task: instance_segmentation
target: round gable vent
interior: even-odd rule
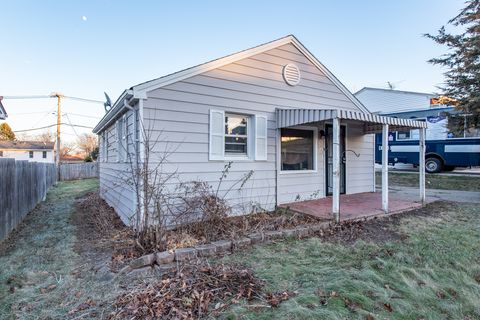
[[[285,81],[288,85],[293,86],[297,85],[300,81],[301,77],[300,75],[300,71],[296,65],[294,64],[288,63],[290,64],[285,65],[283,69],[283,77]]]

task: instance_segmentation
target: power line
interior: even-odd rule
[[[9,113],[9,116],[14,115],[24,115],[39,114],[44,114],[46,111],[41,111],[37,112],[33,112],[17,113]],[[47,112],[51,112],[49,111],[47,111]]]
[[[66,117],[69,123],[72,128],[72,129],[77,137],[79,137],[79,136],[76,130],[75,131],[75,127],[73,126],[69,117],[68,114],[65,114]]]
[[[47,98],[51,98],[51,96],[49,95],[23,95],[18,96],[3,96],[4,99],[36,99]]]
[[[83,117],[95,119],[99,119],[103,117],[90,116],[81,114],[73,113],[69,113],[71,112],[67,113],[66,114],[78,116]]]
[[[83,102],[96,103],[104,104],[104,101],[95,100],[91,99],[82,98],[78,97],[66,96],[63,97],[74,100],[83,101]]]
[[[58,94],[52,94],[50,95],[28,95],[8,96],[3,96],[4,99],[33,99],[52,98],[56,98]],[[62,97],[70,99],[84,102],[95,103],[103,104],[105,102],[103,101],[95,100],[91,99],[62,95],[61,94]]]
[[[50,128],[55,126],[58,124],[53,124],[51,125],[50,125],[42,127],[28,129],[18,130],[14,130],[15,133],[19,132],[23,132],[40,130]],[[81,125],[77,125],[65,123],[60,123],[63,125],[65,125],[73,127],[78,127],[82,128],[93,129],[93,127],[85,126]]]

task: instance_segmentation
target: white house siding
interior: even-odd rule
[[[44,150],[32,150],[33,152],[33,158],[29,158],[29,150],[1,150],[0,148],[0,151],[3,151],[3,158],[13,158],[17,160],[25,160],[33,162],[37,162],[54,163],[54,154],[53,150],[46,150],[47,154],[46,153],[46,158],[43,158],[43,151],[46,151]]]
[[[105,130],[105,134],[109,137],[104,141],[108,142],[108,146],[103,145],[99,146],[102,150],[106,146],[108,150],[106,159],[100,159],[99,165],[100,165],[99,173],[100,177],[100,195],[111,206],[115,209],[124,223],[130,223],[130,219],[135,211],[135,194],[130,186],[127,185],[126,181],[129,177],[129,171],[132,165],[128,162],[118,161],[117,148],[117,132],[115,122]],[[134,155],[135,150],[134,145],[134,120],[133,111],[127,111],[128,149],[131,159]],[[104,155],[103,150],[100,151],[100,155]]]
[[[149,92],[143,104],[143,115],[146,127],[151,128],[164,143],[157,146],[154,152],[162,152],[167,147],[175,151],[168,158],[169,163],[164,166],[165,171],[178,171],[181,181],[198,180],[207,181],[215,187],[218,181],[226,161],[209,161],[209,113],[211,109],[248,114],[267,115],[268,123],[268,154],[267,161],[235,161],[230,173],[222,185],[224,192],[250,170],[254,170],[254,174],[241,193],[231,192],[229,196],[232,204],[249,202],[258,203],[264,208],[271,209],[275,206],[276,190],[276,126],[275,109],[279,107],[292,108],[347,109],[358,110],[356,106],[323,74],[306,59],[294,46],[289,44],[192,77]],[[323,195],[323,156],[319,156],[319,173],[309,174],[304,173],[289,177],[281,178],[279,194],[285,199],[290,199],[294,196],[288,189],[302,189],[303,196],[318,191]],[[292,87],[287,85],[282,78],[282,69],[284,65],[293,62],[300,68],[302,80],[299,85]],[[324,148],[318,148],[320,153]]]

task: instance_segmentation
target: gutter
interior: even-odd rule
[[[136,89],[130,88],[132,89],[125,90],[120,96],[114,104],[111,110],[108,111],[105,115],[94,128],[92,131],[93,133],[98,134],[102,131],[110,124],[115,120],[116,116],[125,110],[133,110],[133,105],[140,99],[146,99],[146,93],[139,93]]]

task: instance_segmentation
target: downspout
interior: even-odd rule
[[[143,198],[143,190],[140,185],[140,180],[137,176],[137,182],[135,185],[135,201],[134,205],[136,214],[136,218],[135,227],[137,228],[141,228],[141,223],[143,216],[143,207],[139,204]],[[125,98],[123,101],[123,106],[128,110],[132,111],[134,120],[135,121],[134,126],[135,130],[133,134],[134,139],[135,143],[134,142],[135,154],[135,169],[137,172],[133,174],[138,175],[138,169],[140,164],[139,161],[139,154],[140,150],[137,148],[136,135],[136,131],[140,129],[137,127],[137,123],[135,115],[135,108],[130,104],[133,102],[134,96],[129,99]]]

